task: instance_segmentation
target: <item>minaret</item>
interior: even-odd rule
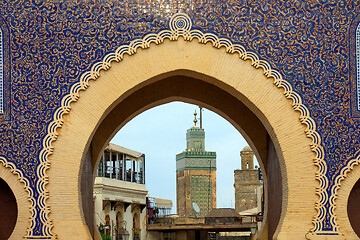
[[[254,154],[250,147],[248,146],[247,146],[243,148],[244,149],[240,152],[241,160],[241,169],[244,170],[254,170]]]
[[[177,211],[178,215],[187,217],[192,216],[204,216],[214,208],[216,208],[216,152],[209,152],[205,151],[205,132],[202,128],[202,116],[201,112],[202,110],[200,107],[200,127],[196,126],[198,121],[196,110],[194,114],[194,126],[187,130],[186,137],[186,151],[176,155],[176,167],[177,201]],[[193,208],[193,203],[197,203],[201,211],[197,214]]]
[[[257,207],[257,197],[255,189],[261,185],[258,175],[258,169],[254,169],[254,154],[252,150],[249,146],[245,146],[240,153],[241,159],[241,170],[235,170],[234,173],[235,200],[235,209],[239,212]]]

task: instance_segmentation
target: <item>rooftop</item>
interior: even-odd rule
[[[214,209],[205,216],[207,218],[239,218],[241,217],[239,213],[234,209],[230,208],[217,208],[215,209]]]
[[[112,151],[120,153],[124,153],[133,157],[138,158],[142,156],[144,154],[133,150],[131,150],[126,148],[112,143],[109,143],[107,147],[104,149],[107,150]]]

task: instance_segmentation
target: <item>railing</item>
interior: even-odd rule
[[[127,170],[126,173],[123,170],[123,168],[105,166],[104,172],[100,167],[98,170],[98,177],[102,177],[120,180],[131,182],[138,183],[142,184],[144,182],[143,175],[144,177],[143,172],[134,172]]]

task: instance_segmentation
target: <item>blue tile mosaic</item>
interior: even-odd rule
[[[169,18],[178,12],[186,12],[192,20],[192,29],[222,37],[244,46],[247,50],[255,53],[275,68],[301,97],[316,125],[324,151],[323,158],[326,162],[328,186],[325,190],[328,196],[333,196],[339,174],[350,165],[350,160],[356,156],[360,145],[359,110],[359,71],[357,27],[360,21],[359,12],[359,1],[289,1],[203,0],[181,1],[161,0],[157,1],[131,0],[120,1],[110,0],[73,0],[56,2],[48,0],[0,1],[0,22],[2,45],[1,55],[2,63],[2,82],[1,93],[3,114],[0,115],[0,156],[5,158],[20,170],[33,188],[33,198],[38,200],[41,195],[35,187],[39,180],[38,170],[40,156],[47,130],[55,112],[61,105],[61,100],[79,79],[81,75],[119,46],[130,43],[133,39],[140,39],[149,34],[168,29]],[[330,197],[324,206],[325,210],[319,232],[335,234],[336,229],[330,211],[334,200]],[[38,220],[32,228],[31,236],[48,236],[52,234],[39,219],[46,217],[37,204],[35,210]]]

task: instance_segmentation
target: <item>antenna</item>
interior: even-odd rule
[[[200,127],[202,130],[202,110],[203,112],[202,107],[199,106],[200,110]]]
[[[197,214],[198,213],[200,212],[200,208],[197,203],[193,202],[192,204],[193,208]]]

